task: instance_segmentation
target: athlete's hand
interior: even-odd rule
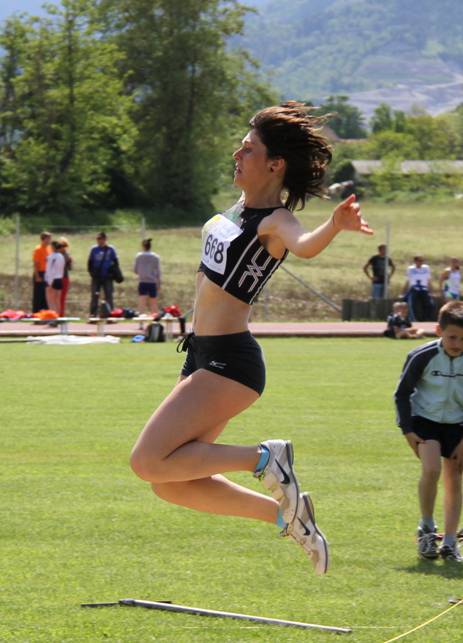
[[[339,204],[334,210],[332,216],[332,223],[337,230],[355,231],[370,235],[374,234],[367,221],[364,220],[361,215],[360,206],[356,200],[356,196],[353,194]]]
[[[463,439],[458,445],[453,452],[451,456],[451,459],[456,462],[460,471],[463,471]]]
[[[426,440],[424,440],[415,433],[413,432],[409,432],[404,435],[410,447],[418,458],[419,458],[419,449],[418,451],[419,444],[424,444]]]

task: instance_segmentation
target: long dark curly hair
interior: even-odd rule
[[[305,205],[307,199],[316,196],[320,197],[324,196],[323,182],[326,168],[332,158],[331,147],[319,131],[326,119],[309,114],[312,108],[300,102],[294,101],[289,101],[277,106],[272,106],[261,110],[252,117],[249,124],[257,133],[261,141],[267,147],[268,158],[283,158],[286,162],[286,170],[283,182],[283,187],[287,193],[285,205],[289,210],[294,211],[299,205],[301,210]]]

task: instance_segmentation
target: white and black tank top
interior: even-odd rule
[[[202,255],[199,271],[204,273],[209,279],[233,296],[248,304],[252,304],[267,282],[275,271],[287,256],[287,249],[281,259],[276,259],[270,255],[260,241],[257,232],[260,221],[281,206],[259,209],[246,207],[239,203],[222,214],[218,214],[211,218],[203,227],[203,234]]]

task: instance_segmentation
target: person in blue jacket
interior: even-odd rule
[[[118,265],[118,258],[115,248],[107,243],[107,234],[103,231],[98,233],[96,238],[97,244],[92,247],[90,251],[87,264],[87,268],[91,278],[91,291],[90,316],[98,316],[98,305],[101,288],[103,289],[105,300],[112,311],[114,307],[113,296],[113,285],[114,277],[112,271],[113,267]]]
[[[421,462],[421,475],[418,487],[418,492],[421,517],[417,531],[418,552],[421,558],[432,559],[441,558],[459,562],[463,561],[458,545],[457,534],[462,505],[463,433],[463,302],[448,302],[440,309],[436,331],[439,339],[427,343],[413,350],[408,355],[395,394],[397,421],[409,445]],[[443,471],[444,499],[444,537],[442,545],[438,551],[434,509],[441,467]]]

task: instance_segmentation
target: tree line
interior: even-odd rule
[[[348,173],[351,160],[383,160],[383,170],[374,174],[368,182],[367,196],[391,199],[426,198],[440,196],[445,198],[463,192],[463,174],[455,175],[431,175],[401,176],[397,169],[399,162],[405,160],[463,160],[463,103],[450,112],[436,116],[432,116],[417,108],[409,114],[399,110],[394,110],[388,105],[383,103],[376,108],[367,128],[358,109],[350,104],[346,96],[335,96],[329,98],[320,110],[325,113],[334,113],[336,117],[328,122],[342,140],[336,144],[333,161],[330,167],[330,179],[334,182],[351,178]]]
[[[0,32],[0,215],[18,212],[31,217],[68,218],[74,222],[87,221],[94,211],[121,208],[144,208],[178,224],[198,222],[210,211],[212,197],[232,175],[232,152],[246,128],[249,116],[257,109],[280,100],[276,92],[260,78],[258,68],[247,52],[236,45],[236,36],[242,33],[248,8],[234,0],[61,0],[60,6],[49,6],[43,18],[20,14],[7,19]],[[379,105],[368,128],[357,108],[343,95],[327,97],[317,112],[330,115],[328,123],[341,138],[355,141],[337,143],[329,180],[340,180],[344,165],[351,159],[463,159],[463,107],[438,117],[392,111],[388,105]]]
[[[232,0],[63,0],[58,7],[48,6],[45,17],[15,15],[6,21],[0,35],[0,211],[3,215],[17,211],[34,216],[57,212],[76,219],[91,208],[148,207],[173,213],[177,221],[194,220],[209,206],[226,166],[230,165],[231,151],[251,112],[276,99],[270,88],[260,80],[254,64],[245,51],[228,47],[229,38],[242,32],[246,7]]]

